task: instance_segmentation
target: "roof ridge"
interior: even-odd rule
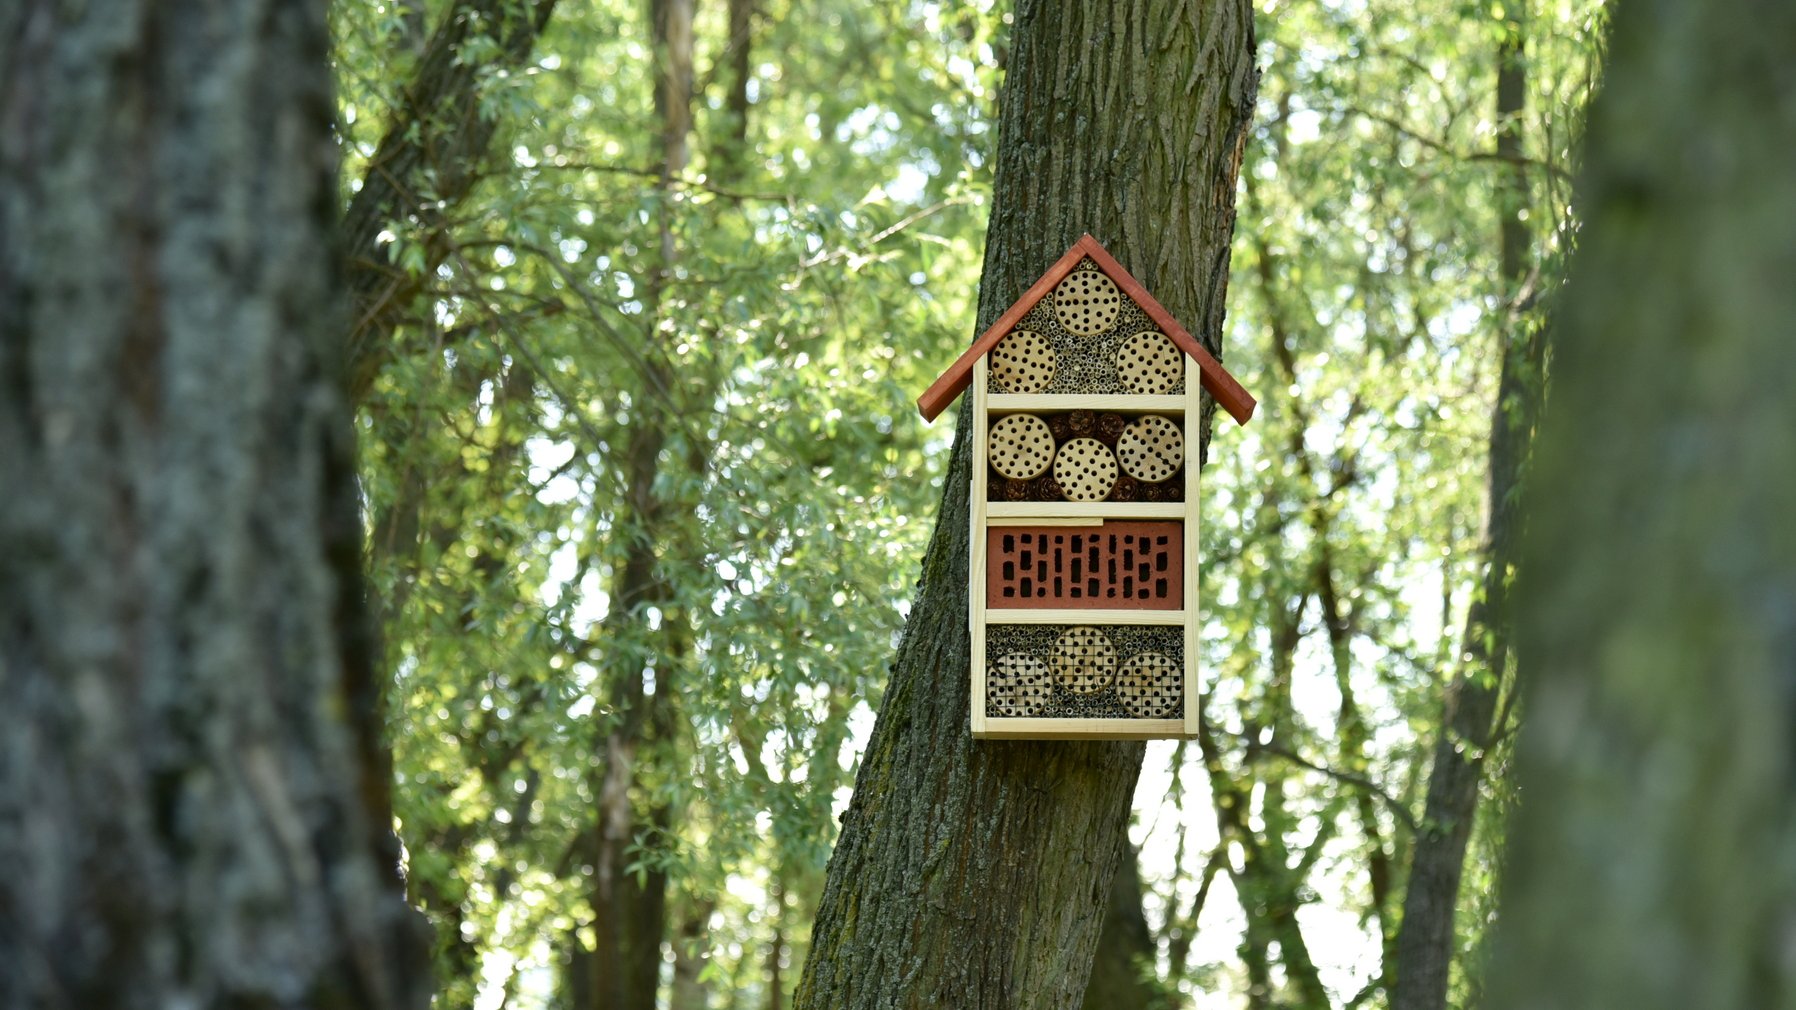
[[[1200,342],[1088,233],[1084,234],[942,373],[917,400],[919,411],[926,420],[933,420],[968,387],[975,362],[1012,331],[1017,322],[1088,257],[1125,294],[1139,306],[1184,353],[1198,363],[1202,387],[1241,425],[1252,417],[1257,402]]]

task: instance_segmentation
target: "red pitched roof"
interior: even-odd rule
[[[938,378],[916,401],[925,420],[933,420],[968,387],[976,360],[991,350],[1045,295],[1088,256],[1128,297],[1132,298],[1174,343],[1199,365],[1202,386],[1237,422],[1245,424],[1252,416],[1257,402],[1234,378],[1184,327],[1089,234],[1084,235]]]

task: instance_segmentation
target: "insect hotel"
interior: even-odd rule
[[[972,386],[974,453],[971,495],[970,591],[972,732],[978,738],[1180,738],[1197,730],[1198,473],[1191,436],[1200,415],[1200,387],[1242,424],[1251,417],[1256,402],[1205,348],[1091,237],[1085,234],[918,399],[921,414],[931,421]],[[1188,362],[1196,364],[1200,382],[1189,382]]]

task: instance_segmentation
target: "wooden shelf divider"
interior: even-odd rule
[[[1077,625],[1173,626],[1184,626],[1187,616],[1184,610],[1123,610],[1060,608],[986,608],[984,616],[988,625],[1054,624]]]
[[[1188,397],[1183,394],[1158,395],[1116,394],[990,394],[986,397],[989,410],[995,413],[1027,411],[1034,412],[1057,412],[1081,409],[1135,414],[1148,413],[1183,415],[1188,408]]]
[[[1057,520],[1097,518],[1102,519],[1184,519],[1186,515],[1184,502],[1076,502],[1053,501],[1049,502],[985,502],[985,511],[987,516],[1009,518],[1022,517],[1040,519],[1043,525],[1054,525]]]

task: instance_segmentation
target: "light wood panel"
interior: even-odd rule
[[[1026,517],[1044,520],[1091,518],[1141,519],[1146,518],[1186,518],[1186,502],[1082,502],[1053,501],[1049,502],[990,502],[985,513],[993,517]]]
[[[969,550],[970,554],[969,621],[971,644],[971,719],[973,736],[983,735],[986,719],[986,691],[985,590],[986,574],[985,525],[988,507],[988,452],[987,365],[983,356],[974,364],[972,397],[974,449],[970,501]]]
[[[1049,412],[1069,411],[1079,409],[1125,413],[1154,413],[1177,415],[1183,414],[1189,400],[1183,395],[1079,394],[988,394],[989,409],[995,413],[1007,413],[1020,411]]]
[[[986,609],[982,615],[983,623],[996,625],[1009,624],[1021,625],[1026,624],[1106,625],[1183,625],[1186,621],[1186,612],[1182,610],[1151,610],[1047,609]]]
[[[1187,729],[1186,724],[1177,719],[1152,720],[1119,718],[992,718],[984,721],[983,728],[974,735],[985,739],[1114,740],[1186,739],[1195,737],[1195,729]]]
[[[1200,462],[1194,450],[1184,466],[1185,500],[1179,505],[1186,510],[1184,588],[1185,707],[1183,714],[1183,732],[1186,737],[1195,737],[1199,728],[1199,698],[1201,688],[1199,642],[1200,613],[1200,544],[1201,540],[1199,478]],[[1194,426],[1200,417],[1201,391],[1196,383],[1187,383],[1187,416]],[[1190,431],[1192,447],[1198,446],[1196,431]]]

